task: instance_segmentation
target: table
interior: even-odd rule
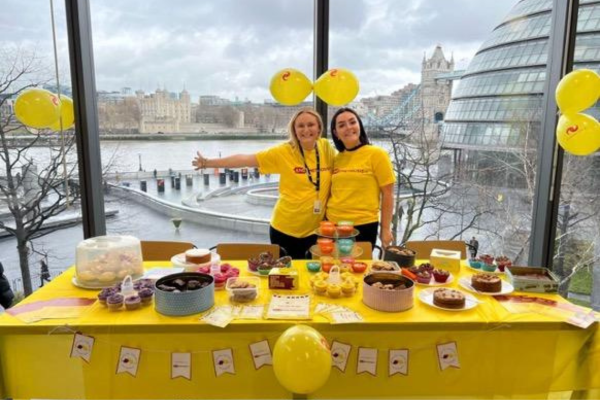
[[[417,300],[417,286],[414,308],[400,313],[381,313],[368,308],[361,302],[362,290],[353,297],[333,300],[315,296],[312,303],[335,302],[354,309],[364,317],[365,323],[332,326],[323,316],[315,316],[312,321],[304,322],[320,331],[330,342],[334,340],[353,345],[345,373],[334,368],[326,385],[308,398],[328,398],[446,396],[520,398],[542,396],[555,391],[564,396],[593,396],[600,387],[600,335],[597,322],[585,331],[543,314],[511,314],[495,300],[486,296],[477,296],[483,302],[472,310],[457,312],[439,311]],[[230,398],[293,398],[292,394],[279,385],[270,365],[254,370],[249,344],[267,339],[272,349],[278,336],[297,321],[235,321],[223,329],[199,322],[199,316],[171,317],[157,314],[151,306],[135,311],[112,312],[95,303],[86,314],[76,319],[45,320],[27,325],[9,315],[0,315],[0,393],[9,398],[83,399]],[[97,292],[77,288],[70,284],[74,271],[72,267],[24,301],[28,302],[67,297],[95,297]],[[142,349],[137,377],[116,373],[121,345]],[[192,352],[192,380],[170,378],[171,352]],[[69,357],[75,331],[95,337],[91,362]],[[213,369],[212,350],[232,348],[236,375],[216,376]],[[358,347],[378,348],[377,376],[356,373]],[[388,376],[388,349],[409,349],[409,374]],[[460,367],[440,370],[437,357],[437,344],[457,342]],[[309,276],[304,261],[293,261],[300,272],[301,288],[298,293],[309,292]],[[273,292],[267,291],[265,279],[258,303],[266,303]],[[226,293],[216,292],[216,305],[228,304]],[[145,267],[166,266],[167,262],[145,264]],[[231,262],[243,270],[245,261]],[[463,267],[461,274],[473,272]],[[449,287],[456,287],[457,278]],[[554,295],[539,295],[557,299]]]

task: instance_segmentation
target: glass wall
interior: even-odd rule
[[[243,0],[196,3],[187,1],[163,2],[134,1],[121,4],[104,0],[91,0],[91,7],[102,158],[106,184],[105,203],[107,212],[115,215],[107,219],[108,233],[132,234],[144,240],[188,240],[200,247],[209,247],[221,242],[268,242],[268,224],[277,196],[278,176],[261,176],[252,169],[194,171],[191,163],[197,151],[212,159],[239,153],[254,153],[287,139],[287,122],[298,107],[284,107],[273,101],[269,91],[270,78],[283,68],[296,68],[312,79],[313,51],[313,3],[289,0],[248,2]]]
[[[592,306],[596,309],[600,308],[600,223],[597,197],[600,192],[600,162],[597,152],[589,156],[579,157],[565,153],[562,172],[556,236],[554,247],[553,269],[561,278],[561,294],[574,302],[588,306]],[[577,30],[586,34],[577,36],[574,58],[574,68],[588,68],[600,73],[600,2],[586,1],[580,5],[580,9]],[[600,114],[600,108],[597,103],[596,106],[583,112],[598,118]]]
[[[507,256],[518,263],[526,263],[529,247],[536,161],[535,156],[548,49],[548,38],[551,1],[460,3],[425,1],[408,8],[399,2],[377,2],[378,7],[370,8],[370,2],[356,2],[350,8],[342,7],[342,0],[331,1],[330,66],[344,65],[361,76],[361,98],[352,105],[360,112],[375,143],[389,149],[397,174],[395,225],[398,244],[408,240],[437,239],[470,241],[474,236],[479,243],[479,252]]]
[[[51,2],[44,0],[35,0],[27,2],[8,0],[3,2],[0,17],[0,125],[0,259],[6,276],[14,291],[19,292],[34,290],[51,278],[59,274],[74,261],[75,246],[82,238],[77,161],[73,129],[61,129],[60,124],[52,128],[34,129],[26,127],[15,118],[15,103],[19,95],[28,88],[43,88],[55,94],[70,96],[70,73],[64,2],[54,1],[54,27],[57,36],[53,37]],[[32,116],[36,110],[26,109]],[[47,268],[42,269],[42,261]]]
[[[197,3],[130,0],[125,6],[108,0],[90,0],[107,225],[109,234],[131,234],[146,240],[186,240],[204,248],[225,241],[267,241],[268,223],[277,195],[277,176],[262,176],[253,170],[192,170],[191,161],[198,150],[208,158],[255,152],[285,140],[287,122],[298,107],[283,107],[271,99],[268,82],[277,71],[289,67],[301,70],[313,81],[313,2],[233,0]],[[550,30],[552,0],[438,2],[430,0],[407,4],[390,0],[330,0],[329,68],[344,67],[355,73],[361,84],[360,96],[350,105],[359,112],[374,143],[389,150],[397,172],[395,228],[398,242],[431,238],[480,241],[479,252],[507,256],[517,263],[526,265],[529,248],[540,121]],[[0,18],[0,77],[13,73],[12,65],[32,69],[6,87],[0,87],[1,141],[13,163],[0,163],[0,229],[0,260],[17,288],[22,288],[20,265],[26,267],[38,287],[42,259],[49,265],[52,276],[74,262],[74,246],[81,240],[76,163],[72,132],[31,131],[11,119],[18,89],[32,83],[69,94],[70,79],[63,2],[55,1],[57,54],[55,67],[49,3],[43,0],[23,3],[7,0]],[[596,157],[565,157],[554,265],[563,282],[562,294],[600,306],[600,290],[592,289],[597,247],[595,197],[598,186]],[[600,62],[600,1],[581,0],[574,67],[597,68]],[[22,213],[26,218],[50,212],[17,250],[18,239],[10,232],[15,220],[7,191],[11,179],[19,183],[15,196],[23,199],[40,198],[39,211]],[[52,183],[52,190],[42,190],[40,176]],[[598,106],[588,112],[599,117]]]

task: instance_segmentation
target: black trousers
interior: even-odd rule
[[[378,230],[379,226],[379,222],[375,222],[367,224],[354,226],[359,231],[359,235],[355,238],[357,242],[371,242],[374,249],[377,239]]]
[[[306,253],[310,248],[310,247],[316,243],[317,236],[313,235],[303,238],[298,238],[285,234],[270,226],[270,240],[272,244],[276,244],[284,248],[289,256],[296,260],[306,258]]]

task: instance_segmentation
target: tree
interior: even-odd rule
[[[396,239],[396,243],[405,243],[418,234],[425,239],[433,237],[438,239],[455,240],[462,237],[467,231],[477,226],[481,217],[493,212],[489,202],[483,204],[466,200],[471,197],[475,190],[481,198],[486,193],[486,188],[462,185],[455,171],[443,169],[442,162],[441,142],[438,137],[427,133],[422,113],[422,105],[400,118],[392,129],[383,129],[383,136],[387,138],[391,146],[391,157],[397,177],[394,212],[392,220],[392,232],[402,232]]]
[[[5,200],[11,216],[11,222],[0,222],[0,227],[16,239],[25,296],[32,292],[31,274],[29,267],[29,257],[32,246],[32,240],[53,232],[58,228],[45,229],[44,225],[49,219],[63,212],[77,200],[78,194],[74,180],[76,165],[73,153],[75,142],[73,131],[59,137],[46,130],[34,130],[26,128],[15,119],[11,101],[25,90],[32,87],[41,86],[45,81],[41,78],[46,70],[39,59],[34,54],[23,51],[18,48],[0,49],[0,194]],[[47,147],[49,156],[46,160],[34,159],[31,150],[35,145]]]

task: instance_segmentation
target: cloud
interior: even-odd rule
[[[197,96],[209,94],[259,101],[269,98],[268,86],[271,76],[282,68],[293,67],[302,71],[312,79],[313,47],[313,0],[222,0],[218,1],[160,0],[128,0],[122,3],[111,0],[93,0],[91,4],[96,83],[99,90],[118,90],[125,86],[152,92],[158,87],[178,92],[185,86],[197,102]],[[456,61],[466,64],[490,32],[504,17],[516,1],[473,0],[330,0],[330,66],[343,67],[354,71],[361,83],[361,96],[390,93],[409,82],[418,83],[423,52],[431,54],[436,44],[442,44],[446,55],[453,53]],[[3,0],[3,11],[0,17],[0,45],[16,43],[34,45],[51,60],[52,48],[49,6],[46,0]],[[61,70],[69,70],[64,4],[55,1],[55,10]]]

